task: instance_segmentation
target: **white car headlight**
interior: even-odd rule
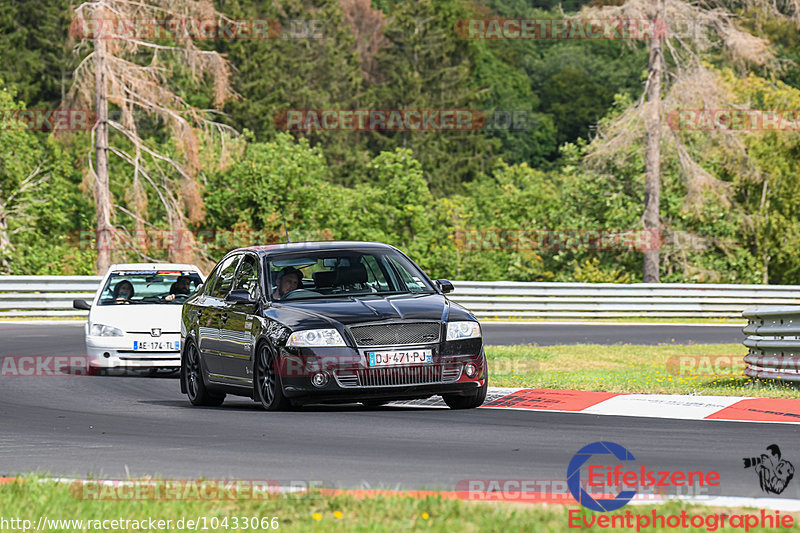
[[[106,325],[94,323],[91,328],[91,336],[116,337],[125,335],[121,329],[114,327]]]
[[[446,340],[449,341],[466,339],[471,338],[481,338],[481,332],[479,322],[467,321],[457,321],[447,323],[447,333]]]
[[[335,346],[347,346],[339,332],[335,329],[316,329],[312,330],[296,331],[291,334],[287,342],[287,347],[312,347]]]

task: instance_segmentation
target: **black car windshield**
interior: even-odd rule
[[[356,250],[325,250],[271,254],[267,259],[266,268],[269,275],[270,298],[274,300],[292,300],[349,296],[407,294],[428,294],[436,292],[421,271],[404,256],[392,250]]]
[[[198,287],[203,282],[198,273],[193,271],[165,270],[127,270],[112,272],[105,285],[99,299],[99,305],[152,304],[174,304],[181,305]]]

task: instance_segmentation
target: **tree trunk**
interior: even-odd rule
[[[95,106],[97,123],[96,132],[96,177],[95,192],[96,214],[97,270],[99,275],[105,274],[111,263],[112,233],[110,219],[110,206],[111,202],[109,186],[108,163],[108,110],[106,72],[106,42],[99,31],[94,40],[95,94]],[[98,9],[94,10],[94,19],[102,19],[102,10]],[[102,27],[102,23],[98,20],[97,28]]]
[[[659,212],[660,198],[660,133],[661,129],[660,116],[662,69],[663,61],[662,36],[655,30],[650,42],[645,122],[646,132],[645,189],[645,205],[642,219],[645,230],[659,237],[659,243],[661,229]],[[644,251],[643,270],[643,282],[648,283],[659,283],[659,247]],[[653,0],[651,18],[653,28],[659,27],[656,23],[658,19],[665,20],[665,0]]]
[[[11,254],[12,246],[8,232],[7,220],[4,207],[0,205],[0,274],[11,274],[10,265],[6,257],[6,256]]]

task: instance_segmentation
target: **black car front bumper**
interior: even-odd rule
[[[307,348],[282,351],[279,358],[279,372],[285,396],[300,403],[336,401],[389,400],[424,398],[436,395],[473,395],[480,387],[484,386],[487,375],[486,362],[481,339],[471,339],[426,346],[415,346],[381,347],[380,350],[432,349],[433,353],[433,363],[422,364],[370,367],[367,352],[375,349],[353,348]],[[478,371],[471,378],[465,371],[468,364],[474,365]],[[314,376],[326,382],[314,384]]]

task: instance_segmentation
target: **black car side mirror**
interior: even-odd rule
[[[453,284],[448,280],[444,279],[436,279],[436,283],[441,291],[441,292],[446,293],[453,292],[454,288]]]
[[[74,299],[73,302],[73,307],[74,309],[85,310],[91,310],[91,306],[84,300],[80,299]]]
[[[249,291],[245,290],[233,290],[228,293],[225,299],[227,302],[236,303],[256,303],[251,297]]]

